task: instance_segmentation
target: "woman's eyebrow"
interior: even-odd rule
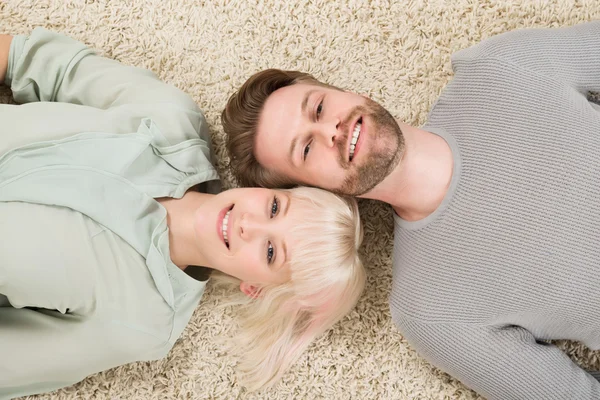
[[[282,242],[283,253],[284,257],[281,263],[280,267],[284,265],[285,265],[286,262],[288,258],[287,247],[287,246],[284,239]]]
[[[285,208],[283,212],[283,217],[286,217],[291,203],[291,198],[289,194],[286,194],[287,199]]]
[[[282,246],[284,257],[283,261],[282,261],[281,265],[285,265],[286,261],[288,258],[287,246],[285,240],[282,240]],[[289,194],[286,194],[287,199],[285,208],[283,212],[283,217],[287,217],[286,216],[290,207],[291,202],[291,198]]]

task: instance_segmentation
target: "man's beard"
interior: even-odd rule
[[[368,117],[369,129],[370,153],[367,158],[363,159],[360,165],[354,165],[345,158],[347,149],[340,147],[340,165],[349,172],[341,187],[333,191],[339,194],[354,196],[360,196],[370,191],[392,172],[400,161],[404,147],[404,137],[398,124],[391,114],[379,104],[370,99],[366,99],[366,104],[355,109],[347,120],[347,125],[359,116]],[[347,140],[341,140],[341,146],[347,146]]]

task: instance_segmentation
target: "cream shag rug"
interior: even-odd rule
[[[308,71],[333,84],[365,94],[382,103],[395,116],[411,124],[422,125],[433,102],[451,78],[450,54],[496,34],[523,27],[557,27],[600,18],[600,4],[597,0],[565,1],[511,0],[433,0],[429,1],[339,0],[313,0],[294,3],[272,0],[1,0],[0,5],[0,33],[26,33],[39,26],[66,33],[124,63],[145,67],[192,95],[207,115],[218,156],[218,167],[227,188],[235,185],[228,171],[223,132],[219,125],[220,112],[230,94],[254,72],[271,67]],[[66,399],[482,399],[478,395],[420,358],[391,323],[387,297],[391,284],[392,215],[389,206],[361,200],[362,217],[366,231],[363,255],[369,274],[368,286],[356,310],[311,347],[277,386],[263,392],[247,393],[237,384],[233,361],[215,339],[228,336],[232,311],[216,309],[219,294],[208,291],[179,342],[165,361],[131,364],[92,376],[80,383],[50,394],[29,398]],[[577,361],[589,367],[600,367],[598,355],[575,343],[558,343]]]

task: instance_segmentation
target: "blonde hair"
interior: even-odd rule
[[[213,284],[228,286],[234,293],[227,303],[239,305],[238,330],[230,346],[240,353],[239,371],[242,382],[250,391],[271,385],[281,377],[315,338],[334,325],[355,306],[364,288],[366,275],[357,251],[362,242],[363,234],[356,201],[350,198],[343,198],[320,189],[304,187],[289,190],[297,218],[291,232],[296,242],[288,262],[291,273],[291,279],[284,284],[264,286],[256,298],[250,298],[239,291],[239,280],[215,271],[212,277]]]
[[[257,128],[262,110],[267,99],[272,93],[281,88],[301,83],[337,89],[336,87],[320,82],[309,74],[297,71],[287,71],[275,69],[268,69],[254,74],[230,97],[221,115],[221,122],[227,137],[227,148],[230,159],[230,169],[241,186],[257,186],[269,188],[288,188],[294,186],[298,183],[259,164],[254,154],[254,145]]]

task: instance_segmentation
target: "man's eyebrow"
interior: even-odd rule
[[[310,97],[315,91],[316,93],[316,89],[312,89],[307,92],[306,93],[303,100],[301,104],[301,115],[303,115],[307,114],[307,108]],[[295,153],[295,149],[298,141],[298,136],[295,136],[292,141],[291,144],[289,154],[289,158],[291,163],[293,164],[293,154]]]
[[[289,153],[289,159],[291,164],[293,165],[293,156],[295,152],[295,148],[297,144],[298,140],[298,138],[297,136],[292,139],[292,140]]]
[[[302,102],[301,108],[301,112],[302,114],[306,114],[307,111],[306,110],[310,96],[317,90],[315,89],[311,89],[313,90],[310,90],[306,93],[304,98]]]

